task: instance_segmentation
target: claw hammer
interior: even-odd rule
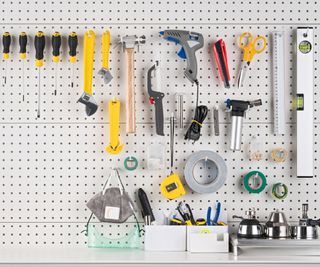
[[[139,47],[140,44],[145,44],[145,36],[138,37],[135,35],[131,35],[129,36],[125,36],[121,38],[120,43],[122,44],[123,50],[126,54],[127,66],[127,84],[126,107],[126,132],[127,134],[131,133],[135,133],[136,129],[135,103],[134,77],[134,49],[136,45]]]

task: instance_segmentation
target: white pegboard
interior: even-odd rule
[[[205,48],[197,53],[201,88],[200,100],[209,107],[210,112],[202,131],[203,137],[194,145],[183,140],[185,131],[177,130],[175,140],[175,170],[183,178],[183,168],[188,157],[195,151],[207,149],[217,152],[225,159],[229,173],[226,185],[214,194],[202,195],[190,192],[180,200],[187,201],[195,209],[201,209],[205,212],[208,206],[219,200],[231,219],[232,214],[243,215],[245,210],[253,206],[257,208],[259,218],[265,221],[270,211],[278,208],[286,212],[289,220],[297,220],[302,202],[310,203],[310,214],[320,218],[320,211],[317,206],[319,188],[317,163],[319,156],[319,95],[317,91],[319,80],[318,72],[319,68],[319,33],[317,16],[320,9],[316,1],[263,1],[256,3],[249,1],[153,1],[85,1],[31,1],[3,1],[3,6],[11,7],[2,11],[0,31],[10,31],[13,36],[12,52],[8,67],[7,84],[0,89],[0,153],[1,209],[0,246],[85,246],[86,238],[81,233],[90,214],[85,203],[102,188],[110,167],[118,166],[121,170],[121,176],[131,196],[140,186],[149,193],[152,207],[157,210],[169,210],[175,208],[179,200],[167,201],[160,195],[159,184],[169,172],[169,133],[168,116],[176,109],[174,93],[185,92],[185,122],[186,128],[193,114],[195,89],[183,75],[184,62],[175,55],[178,47],[159,36],[159,31],[169,28],[184,29],[201,32],[205,39]],[[294,30],[298,25],[308,23],[315,28],[315,116],[315,179],[297,179],[295,173],[295,135],[294,112],[291,107],[294,90]],[[124,111],[121,116],[121,139],[125,144],[124,150],[119,156],[110,156],[104,150],[109,136],[107,102],[116,94],[120,99],[124,110],[125,92],[125,57],[121,47],[115,47],[120,37],[127,34],[146,35],[147,41],[135,55],[135,81],[137,117],[137,132],[133,135],[125,136]],[[264,105],[248,112],[243,131],[243,141],[246,145],[254,133],[260,138],[265,158],[259,162],[250,161],[244,151],[232,153],[228,148],[230,127],[228,116],[220,111],[220,137],[214,136],[212,116],[212,108],[218,104],[222,108],[227,98],[250,100],[261,98]],[[273,136],[270,33],[275,30],[284,30],[286,38],[286,109],[287,133],[282,136]],[[89,118],[85,116],[84,106],[76,103],[81,94],[83,83],[82,55],[83,35],[87,29],[94,29],[97,35],[94,70],[94,94],[99,106],[97,113]],[[147,70],[155,59],[161,59],[162,80],[166,123],[164,137],[155,136],[154,124],[154,109],[149,105],[145,80]],[[267,51],[255,57],[244,89],[235,88],[235,82],[242,53],[237,44],[237,36],[245,31],[266,36],[268,41]],[[242,178],[248,171],[257,169],[266,174],[269,184],[280,180],[289,186],[289,196],[284,201],[276,201],[271,198],[269,185],[266,191],[258,195],[249,195],[240,183]],[[212,58],[211,44],[222,37],[227,45],[231,78],[231,90],[224,89]],[[42,108],[41,118],[36,120],[38,73],[34,65],[34,34],[39,30],[44,31],[47,37],[46,42],[45,65],[41,72]],[[110,66],[114,79],[107,87],[97,73],[101,65],[100,44],[102,31],[111,28],[111,43]],[[166,144],[166,169],[159,171],[147,171],[147,147],[152,140],[160,140]],[[54,96],[54,65],[51,61],[51,35],[55,30],[63,34],[62,59],[59,64],[58,95]],[[67,36],[70,31],[76,31],[79,36],[79,54],[76,70],[75,86],[71,89],[71,66],[68,62]],[[26,101],[22,102],[22,67],[18,53],[18,33],[25,30],[29,35],[28,58],[25,65]],[[270,150],[284,146],[289,152],[289,159],[284,163],[273,163],[270,158]],[[123,160],[131,154],[139,159],[139,169],[133,172],[124,171]],[[1,61],[0,70],[4,73],[5,64]],[[113,234],[122,234],[114,227]]]

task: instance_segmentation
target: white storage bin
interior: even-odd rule
[[[145,239],[144,243],[146,251],[186,251],[186,247],[187,227],[185,226],[158,225],[146,225],[145,228]]]
[[[188,226],[187,229],[187,250],[190,252],[206,253],[211,252],[229,252],[229,241],[228,226]]]

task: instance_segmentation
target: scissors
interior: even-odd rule
[[[240,37],[239,43],[239,47],[244,50],[243,60],[241,64],[238,81],[238,88],[242,87],[246,76],[247,71],[253,58],[255,54],[259,54],[263,52],[266,48],[267,43],[266,38],[262,36],[258,36],[257,38],[253,39],[252,34],[248,32],[244,32]]]

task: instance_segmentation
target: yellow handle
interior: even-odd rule
[[[102,67],[106,69],[110,68],[109,67],[109,59],[110,41],[110,31],[104,31],[102,35]]]
[[[250,62],[251,62],[255,54],[258,54],[262,52],[266,49],[266,42],[267,44],[265,37],[261,36],[257,37],[253,42],[252,34],[248,32],[243,32],[245,33],[241,34],[239,41],[239,47],[243,49],[244,50],[243,61]],[[257,49],[258,43],[262,42],[262,47],[259,49]],[[246,41],[244,40],[245,38],[246,40]]]
[[[120,101],[116,99],[109,101],[108,107],[109,105],[109,113],[110,133],[110,141],[109,145],[105,149],[108,153],[113,154],[117,154],[121,152],[124,146],[123,144],[120,145],[119,135],[120,119]]]
[[[84,48],[83,52],[84,56],[84,92],[88,94],[92,95],[92,83],[93,71],[94,53],[95,35],[94,31],[90,30],[85,33],[84,38]]]

